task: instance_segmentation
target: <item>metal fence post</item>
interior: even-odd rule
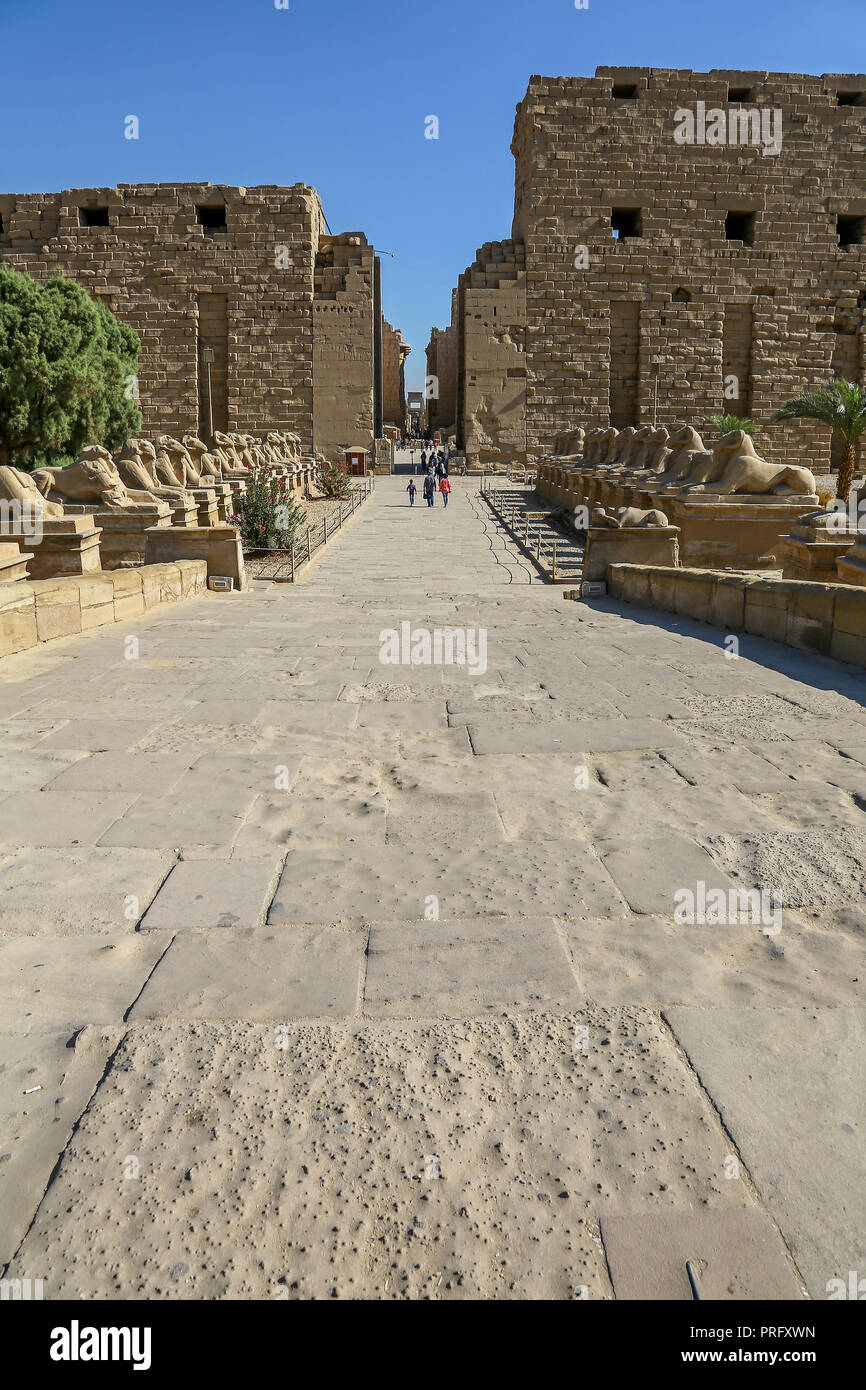
[[[307,553],[308,563],[311,559],[312,554],[311,543],[311,531],[310,527],[307,527]]]

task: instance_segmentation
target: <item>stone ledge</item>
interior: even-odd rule
[[[0,658],[38,646],[44,642],[80,633],[105,624],[126,621],[162,604],[206,592],[206,562],[193,560],[180,560],[172,563],[148,565],[141,568],[51,579],[14,581],[0,585]]]
[[[843,583],[827,583],[743,576],[708,570],[616,563],[607,567],[608,596],[638,605],[672,612],[734,632],[741,631],[778,641],[799,649],[830,656],[857,666],[866,667],[866,588],[858,589]]]

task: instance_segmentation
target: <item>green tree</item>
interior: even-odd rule
[[[136,375],[140,341],[132,329],[119,323],[105,306],[94,301],[77,282],[58,276],[42,284],[8,266],[0,266],[0,462],[26,469],[74,458],[88,443],[100,443],[115,451],[129,435],[141,432],[141,414],[136,401]]]
[[[837,480],[837,498],[847,503],[856,468],[857,445],[866,428],[866,391],[859,385],[840,378],[828,382],[826,386],[815,388],[787,401],[775,417],[777,422],[798,419],[812,419],[827,425],[842,438],[842,451]]]

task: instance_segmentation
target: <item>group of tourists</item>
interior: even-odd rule
[[[421,452],[421,470],[424,474],[423,483],[423,495],[428,507],[434,507],[437,489],[442,497],[443,505],[447,507],[451,490],[451,484],[448,472],[448,455],[444,452],[431,450],[429,458],[425,450]],[[414,506],[417,488],[413,477],[406,488],[409,495],[410,506]]]

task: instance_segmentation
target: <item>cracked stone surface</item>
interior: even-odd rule
[[[863,672],[746,636],[729,662],[718,629],[616,603],[567,602],[518,553],[467,479],[455,479],[451,506],[408,510],[400,478],[378,480],[375,495],[301,584],[202,598],[0,662],[0,1003],[5,1033],[0,1072],[0,1258],[11,1276],[46,1279],[46,1298],[690,1298],[683,1261],[693,1259],[709,1298],[825,1297],[827,1280],[863,1267],[864,1144],[862,1019],[866,868],[866,718]],[[486,633],[486,669],[382,664],[380,634],[411,629],[467,628]],[[124,658],[127,635],[139,637],[139,660]]]

